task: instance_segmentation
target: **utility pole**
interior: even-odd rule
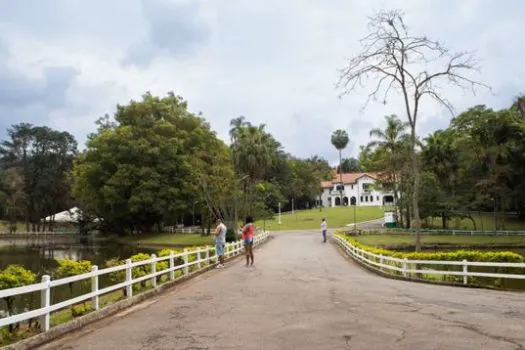
[[[282,224],[281,213],[281,202],[279,202],[278,207],[278,224],[280,225]]]
[[[294,199],[292,196],[291,203],[292,209],[291,207],[292,211],[292,216],[294,213]]]

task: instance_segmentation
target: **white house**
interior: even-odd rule
[[[325,181],[321,182],[322,194],[318,197],[323,207],[329,207],[354,205],[361,206],[381,206],[394,204],[394,197],[393,192],[383,192],[376,184],[381,174],[372,172],[358,173],[346,173],[342,174],[342,183],[339,175],[334,172],[334,176],[332,181]]]

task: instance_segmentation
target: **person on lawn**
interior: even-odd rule
[[[245,226],[241,229],[242,237],[244,242],[246,259],[246,267],[254,264],[253,246],[254,240],[255,230],[255,226],[253,222],[253,218],[251,216],[247,216],[245,222]],[[251,259],[251,264],[249,263]]]
[[[327,232],[327,223],[325,219],[326,218],[323,218],[321,224],[321,228],[323,239],[323,243],[326,243],[327,237],[326,238]]]
[[[226,237],[227,228],[225,224],[223,223],[221,219],[217,219],[217,226],[215,232],[214,231],[215,239],[216,254],[218,257],[219,261],[216,267],[216,268],[220,268],[224,267],[224,253],[225,249]]]

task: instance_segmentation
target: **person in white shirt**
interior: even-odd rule
[[[226,236],[227,228],[221,219],[217,219],[217,225],[216,229],[214,233],[215,237],[216,254],[218,257],[219,262],[218,263],[217,268],[221,268],[224,267],[224,251],[226,240]]]
[[[327,237],[326,239],[327,229],[327,223],[325,219],[326,218],[323,218],[321,224],[321,229],[323,237],[323,242],[326,243]]]

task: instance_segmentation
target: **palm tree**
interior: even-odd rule
[[[394,199],[396,206],[399,198],[398,191],[398,178],[399,174],[401,153],[400,150],[402,147],[402,141],[408,137],[406,131],[409,126],[409,124],[400,120],[396,115],[393,114],[389,116],[385,116],[386,123],[386,127],[384,130],[377,128],[370,130],[370,136],[376,139],[368,144],[368,148],[378,148],[385,152],[388,158],[387,163],[390,180],[392,183],[394,195]]]
[[[343,190],[342,169],[341,164],[342,166],[342,150],[346,148],[349,142],[349,138],[347,132],[341,129],[333,131],[331,138],[331,142],[334,147],[339,151],[339,156],[340,160],[339,164],[340,186],[341,204],[343,199]]]

